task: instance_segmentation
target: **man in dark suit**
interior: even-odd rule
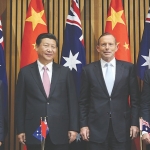
[[[17,131],[19,140],[22,144],[26,144],[28,150],[41,150],[40,141],[35,138],[33,134],[37,128],[40,124],[40,117],[46,117],[48,124],[49,129],[49,133],[46,138],[45,145],[45,150],[68,150],[68,143],[70,143],[76,139],[78,128],[78,107],[76,94],[75,87],[73,79],[71,72],[68,68],[64,67],[53,62],[54,57],[56,56],[58,44],[56,37],[52,34],[47,33],[43,33],[38,36],[36,42],[36,50],[38,54],[38,60],[35,62],[21,69],[19,73],[18,78],[16,89],[16,98],[15,98]],[[48,80],[46,83],[49,90],[45,89],[45,78],[44,76],[45,72]],[[46,68],[44,71],[44,66]]]
[[[3,150],[3,146],[4,134],[4,119],[3,116],[4,118],[3,113],[3,106],[2,108],[3,104],[3,89],[2,82],[0,79],[0,150]]]
[[[149,124],[150,122],[150,69],[149,69],[145,71],[145,73],[143,81],[143,87],[141,96],[140,111],[140,115],[143,119],[144,120],[148,122]],[[142,139],[146,144],[150,144],[150,134],[149,136],[148,132],[144,131],[142,133]],[[147,145],[147,150],[150,150],[150,145]]]
[[[117,50],[117,44],[116,40],[114,36],[108,33],[104,33],[104,34],[100,36],[98,40],[97,51],[100,53],[101,57],[100,61],[94,62],[84,67],[82,73],[81,93],[81,97],[79,102],[80,114],[80,131],[81,135],[84,140],[89,141],[89,150],[130,150],[130,144],[132,139],[136,137],[139,131],[138,127],[139,123],[138,119],[139,113],[139,102],[138,93],[139,93],[137,80],[133,64],[115,59],[114,55]],[[130,105],[129,102],[129,96],[130,98]]]

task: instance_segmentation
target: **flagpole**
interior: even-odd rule
[[[41,150],[44,150],[45,144],[45,137],[43,141],[41,141]]]
[[[42,116],[41,119],[41,150],[44,150],[45,140],[45,138],[42,142]]]
[[[43,133],[44,132],[46,132],[44,128],[42,126],[42,121],[43,123],[42,118],[41,116],[41,150],[44,150],[45,146],[45,140],[46,136],[43,136]],[[44,117],[44,122],[46,122],[46,117]],[[43,138],[43,139],[42,141],[42,136]],[[44,131],[42,131],[43,129]]]
[[[139,118],[140,128],[140,150],[143,150],[142,141],[142,117]]]
[[[140,131],[140,150],[143,150],[142,145],[142,131]]]

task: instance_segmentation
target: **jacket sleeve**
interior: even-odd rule
[[[90,94],[89,96],[90,90],[89,91],[90,87],[89,82],[85,69],[82,70],[81,81],[81,90],[79,103],[79,107],[80,111],[79,109],[80,115],[80,128],[88,126],[88,120],[89,104],[89,100]]]
[[[130,80],[129,84],[130,84],[129,86],[130,90],[129,88],[130,92],[130,97],[131,113],[131,121],[132,119],[131,124],[131,126],[139,126],[139,105],[140,99],[139,88],[136,74],[135,67],[133,64],[132,67],[130,69],[130,77],[129,82]]]
[[[17,132],[18,134],[26,132],[25,131],[24,123],[25,121],[25,86],[24,77],[22,71],[20,71],[18,77],[16,88],[15,99],[15,117],[17,128]]]
[[[79,130],[79,121],[78,106],[78,102],[76,90],[74,80],[71,72],[68,68],[67,80],[67,84],[68,98],[69,114],[70,121],[70,125],[69,129],[70,131],[74,131],[78,132]]]

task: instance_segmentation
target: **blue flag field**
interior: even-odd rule
[[[140,45],[140,49],[137,62],[137,74],[141,80],[143,80],[145,71],[148,69],[150,69],[150,7],[145,21],[145,23],[142,39]]]

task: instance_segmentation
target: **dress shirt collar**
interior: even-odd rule
[[[37,62],[40,72],[41,71],[42,71],[44,66],[38,59]],[[53,71],[52,70],[53,61],[46,65],[46,67],[47,67],[49,71]]]
[[[106,65],[108,62],[107,62],[101,58],[100,60],[102,68],[106,67]],[[116,59],[114,57],[109,63],[114,67],[116,66]]]

